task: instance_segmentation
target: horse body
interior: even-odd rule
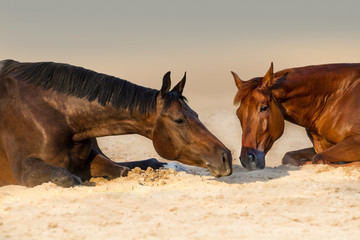
[[[281,88],[274,87],[273,93],[283,111],[285,119],[304,127],[308,130],[312,138],[316,152],[322,152],[332,146],[342,141],[347,137],[356,133],[360,133],[360,109],[354,107],[360,104],[360,64],[335,64],[331,65],[324,65],[286,70],[276,73],[273,81],[277,81],[286,75],[286,81],[284,78]]]
[[[242,117],[243,113],[253,106],[257,109],[261,106],[266,106],[266,110],[262,112],[250,111],[247,118],[258,118],[265,126],[265,130],[257,135],[252,133],[243,134],[243,149],[248,138],[254,138],[256,142],[267,142],[260,151],[264,153],[261,157],[257,154],[260,144],[248,146],[242,153],[242,163],[249,169],[255,169],[255,165],[248,162],[264,162],[264,156],[275,140],[282,135],[283,125],[281,117],[274,117],[280,114],[275,112],[279,110],[284,119],[304,127],[313,143],[314,148],[286,153],[283,163],[303,164],[309,161],[313,163],[326,163],[351,162],[360,160],[360,110],[356,107],[360,102],[360,64],[329,64],[288,69],[273,73],[272,65],[264,78],[256,78],[244,83],[234,74],[235,80],[239,90],[235,100],[242,103],[238,110],[240,120],[246,123],[242,125],[249,127],[251,123]],[[257,101],[253,96],[260,88],[262,92],[261,97],[266,97],[266,101]],[[269,133],[268,129],[274,129],[275,134]],[[251,126],[255,129],[259,129],[259,126]],[[254,102],[249,102],[250,97]]]
[[[146,166],[140,162],[115,164],[103,154],[97,144],[95,137],[125,134],[140,134],[152,140],[158,153],[165,158],[203,167],[208,167],[215,177],[231,174],[231,153],[215,136],[206,130],[187,139],[174,138],[180,134],[192,134],[196,128],[205,128],[194,113],[183,100],[181,93],[185,83],[185,78],[170,92],[170,72],[164,76],[163,85],[160,91],[145,88],[120,79],[65,64],[45,63],[20,63],[10,60],[4,61],[0,74],[0,164],[1,168],[0,185],[17,184],[32,186],[50,181],[62,186],[72,186],[76,181],[75,175],[84,180],[94,176],[113,178],[126,175],[130,167],[140,166],[162,167],[163,163],[148,159]],[[201,146],[199,139],[208,140],[209,144],[205,147]],[[175,122],[179,118],[185,121],[182,125]],[[164,145],[156,146],[158,141],[163,141]],[[158,126],[164,121],[163,127]],[[213,150],[207,148],[212,146]]]

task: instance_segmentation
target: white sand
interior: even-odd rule
[[[288,124],[284,135],[275,145],[267,157],[267,166],[265,170],[248,172],[239,165],[240,133],[239,124],[231,105],[221,111],[213,104],[198,106],[200,118],[211,131],[216,135],[232,150],[235,167],[232,176],[217,179],[210,176],[207,170],[191,167],[190,173],[163,171],[157,176],[148,176],[144,173],[110,181],[99,178],[83,186],[66,189],[48,183],[32,188],[17,186],[0,187],[0,239],[77,239],[259,239],[360,239],[360,170],[353,168],[335,168],[323,165],[298,167],[280,166],[282,156],[287,151],[311,146],[303,129]],[[157,156],[153,149],[151,141],[139,136],[106,137],[99,140],[102,148],[112,159],[119,161],[144,159]]]

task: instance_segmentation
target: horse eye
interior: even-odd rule
[[[261,106],[260,108],[260,112],[266,111],[268,108],[268,106]]]
[[[184,124],[185,122],[185,120],[181,118],[179,119],[175,119],[174,122],[178,124]]]

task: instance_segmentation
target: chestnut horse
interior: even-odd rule
[[[254,78],[248,81],[243,81],[232,71],[238,91],[234,100],[234,104],[241,103],[237,111],[237,115],[240,121],[243,133],[240,160],[243,166],[249,170],[265,168],[265,155],[274,143],[282,134],[284,130],[284,119],[291,122],[304,127],[314,147],[286,153],[283,159],[283,164],[303,165],[308,163],[319,164],[333,164],[340,167],[339,163],[359,165],[360,155],[360,108],[356,107],[360,104],[360,64],[334,64],[311,66],[288,69],[273,73],[273,63],[264,77]]]
[[[30,63],[22,63],[11,60],[0,61],[0,185],[17,184],[33,186],[50,181],[61,186],[68,187],[77,183],[79,177],[84,180],[94,177],[114,178],[127,175],[128,169],[137,166],[144,168],[148,166],[158,168],[165,165],[154,159],[144,161],[116,163],[105,156],[97,145],[96,137],[125,134],[140,134],[152,140],[154,148],[160,156],[170,160],[176,160],[186,164],[208,168],[213,176],[217,177],[230,175],[232,171],[232,159],[230,151],[200,122],[197,115],[187,104],[182,94],[186,80],[186,76],[170,91],[170,72],[166,73],[163,79],[163,84],[160,91],[139,86],[121,79],[71,65],[48,62]]]

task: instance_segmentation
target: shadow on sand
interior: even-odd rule
[[[233,171],[232,175],[226,177],[216,178],[212,178],[208,180],[213,181],[224,182],[229,184],[250,183],[259,181],[264,182],[271,181],[272,179],[276,179],[288,176],[290,171],[296,171],[301,169],[301,167],[295,166],[286,165],[282,165],[277,167],[267,167],[262,170],[249,171],[237,164],[233,164]],[[190,174],[206,176],[210,176],[210,173],[206,170],[195,168],[191,168],[189,171]]]

